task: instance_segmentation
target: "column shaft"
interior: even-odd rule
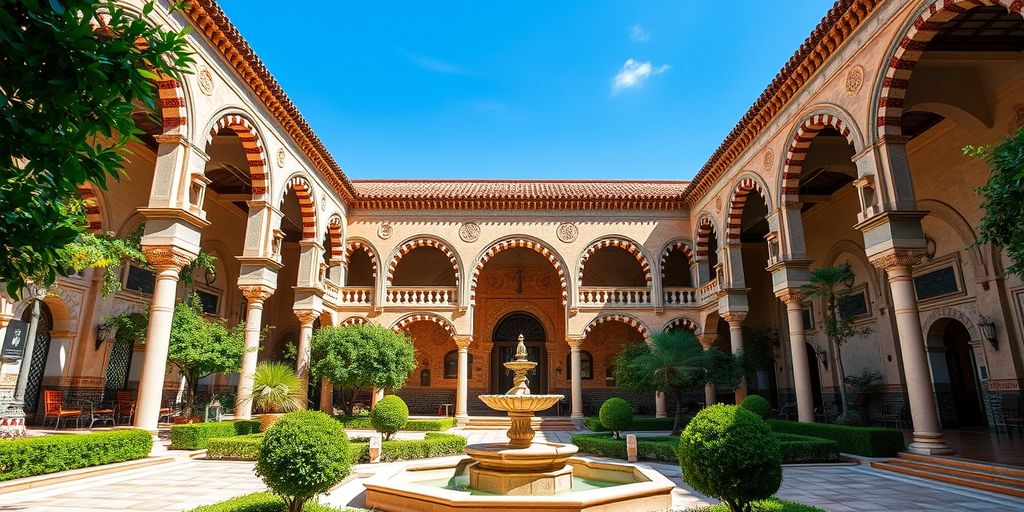
[[[310,311],[297,311],[296,313],[300,320],[300,333],[297,346],[296,366],[296,370],[303,383],[302,389],[303,393],[307,398],[304,402],[308,407],[308,389],[309,375],[310,353],[310,340],[312,336],[313,321],[315,314]]]
[[[581,352],[581,348],[578,343],[570,345],[571,357],[571,418],[580,419],[584,418],[582,407],[582,380],[581,367],[582,363]]]
[[[319,410],[330,415],[334,415],[333,398],[333,384],[326,378],[321,379],[320,404]]]
[[[742,352],[743,348],[742,328],[746,315],[745,313],[740,314],[736,313],[727,313],[722,316],[729,323],[731,352],[735,354]],[[745,377],[741,379],[735,392],[735,403],[738,405],[747,395],[747,385]]]
[[[244,336],[244,343],[245,351],[242,357],[236,397],[236,419],[248,419],[252,417],[252,402],[251,397],[253,386],[253,379],[257,364],[264,299],[257,295],[247,295],[247,303],[246,320]],[[243,294],[247,293],[243,289]]]
[[[464,347],[460,346],[458,350],[458,384],[456,410],[455,413],[457,418],[467,418],[468,416],[468,365],[468,347]]]
[[[814,422],[814,414],[813,392],[805,340],[802,305],[799,299],[786,301],[788,323],[790,338],[793,371],[797,402],[798,418],[800,422]]]
[[[134,425],[137,428],[153,431],[157,431],[166,373],[172,319],[181,265],[157,265],[154,290],[149,320],[143,366],[137,396]]]
[[[662,418],[667,417],[667,413],[666,398],[665,394],[660,392],[656,392],[655,400],[656,402],[656,418]]]

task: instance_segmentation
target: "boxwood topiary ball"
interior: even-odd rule
[[[629,428],[633,420],[633,412],[631,404],[622,398],[615,397],[607,400],[603,403],[599,411],[599,419],[602,425],[613,432],[618,437],[620,432]]]
[[[328,490],[349,474],[348,439],[341,424],[326,414],[315,411],[298,411],[282,415],[265,434],[259,453],[256,471],[271,490],[288,501],[304,502]]]
[[[371,423],[376,431],[385,434],[385,439],[390,439],[395,432],[397,432],[405,426],[407,422],[409,414],[409,410],[407,405],[400,397],[393,395],[388,395],[378,401],[376,405],[370,414]]]
[[[677,453],[685,482],[701,493],[718,498],[727,503],[731,510],[745,510],[745,506],[753,501],[769,498],[779,489],[782,479],[781,459],[779,441],[772,433],[767,423],[755,414],[739,407],[719,404],[704,409],[696,415],[683,432],[677,448]]]
[[[763,419],[769,419],[771,416],[771,405],[766,399],[758,395],[749,395],[741,402],[740,407],[756,414]]]

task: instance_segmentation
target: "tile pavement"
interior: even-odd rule
[[[253,473],[253,463],[193,460],[182,457],[172,463],[0,495],[0,512],[97,512],[117,509],[127,512],[181,511],[263,489],[263,485]],[[786,467],[779,497],[811,504],[836,512],[885,512],[964,511],[971,512],[1024,510],[1024,500],[887,473],[863,466]],[[355,476],[344,482],[322,500],[326,504],[360,506],[363,498],[362,481],[389,465],[360,465],[354,472]],[[650,464],[677,484],[673,497],[673,507],[680,509],[715,502],[694,491],[682,482],[678,467],[666,464]],[[461,432],[472,443],[507,441],[502,430],[471,430]],[[538,432],[537,439],[555,442],[569,442],[572,432]],[[424,434],[402,433],[400,438],[419,438]]]

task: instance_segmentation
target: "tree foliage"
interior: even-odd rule
[[[991,169],[988,181],[976,191],[982,198],[982,208],[985,212],[979,227],[979,243],[992,243],[1007,250],[1013,264],[1006,270],[1024,278],[1024,126],[1016,132],[993,147],[986,146],[978,147],[968,146],[962,149],[966,155],[985,158]]]
[[[271,414],[288,412],[301,409],[306,405],[305,384],[291,365],[277,362],[264,362],[259,364],[254,372],[252,394],[248,399],[252,401],[254,407],[262,412]]]
[[[161,76],[180,77],[192,62],[183,31],[170,31],[131,16],[113,2],[90,0],[0,0],[0,143],[0,281],[7,283],[7,292],[15,297],[28,281],[47,286],[70,271],[60,251],[85,232],[86,225],[78,189],[88,183],[105,190],[108,178],[121,179],[129,143],[139,140],[133,115],[139,110],[157,113],[155,81]],[[151,14],[155,4],[148,1],[142,15]]]
[[[351,415],[355,397],[359,391],[371,388],[399,390],[416,366],[414,346],[408,336],[379,325],[366,323],[356,325],[323,327],[315,332],[311,340],[311,360],[310,373],[314,381],[326,378],[342,389],[343,406],[347,415]]]

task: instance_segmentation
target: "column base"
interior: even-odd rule
[[[908,447],[908,452],[923,455],[947,455],[955,452],[945,441],[941,433],[924,433],[914,432],[913,437],[913,441]]]
[[[656,413],[656,418],[664,418],[668,417],[667,413]]]

